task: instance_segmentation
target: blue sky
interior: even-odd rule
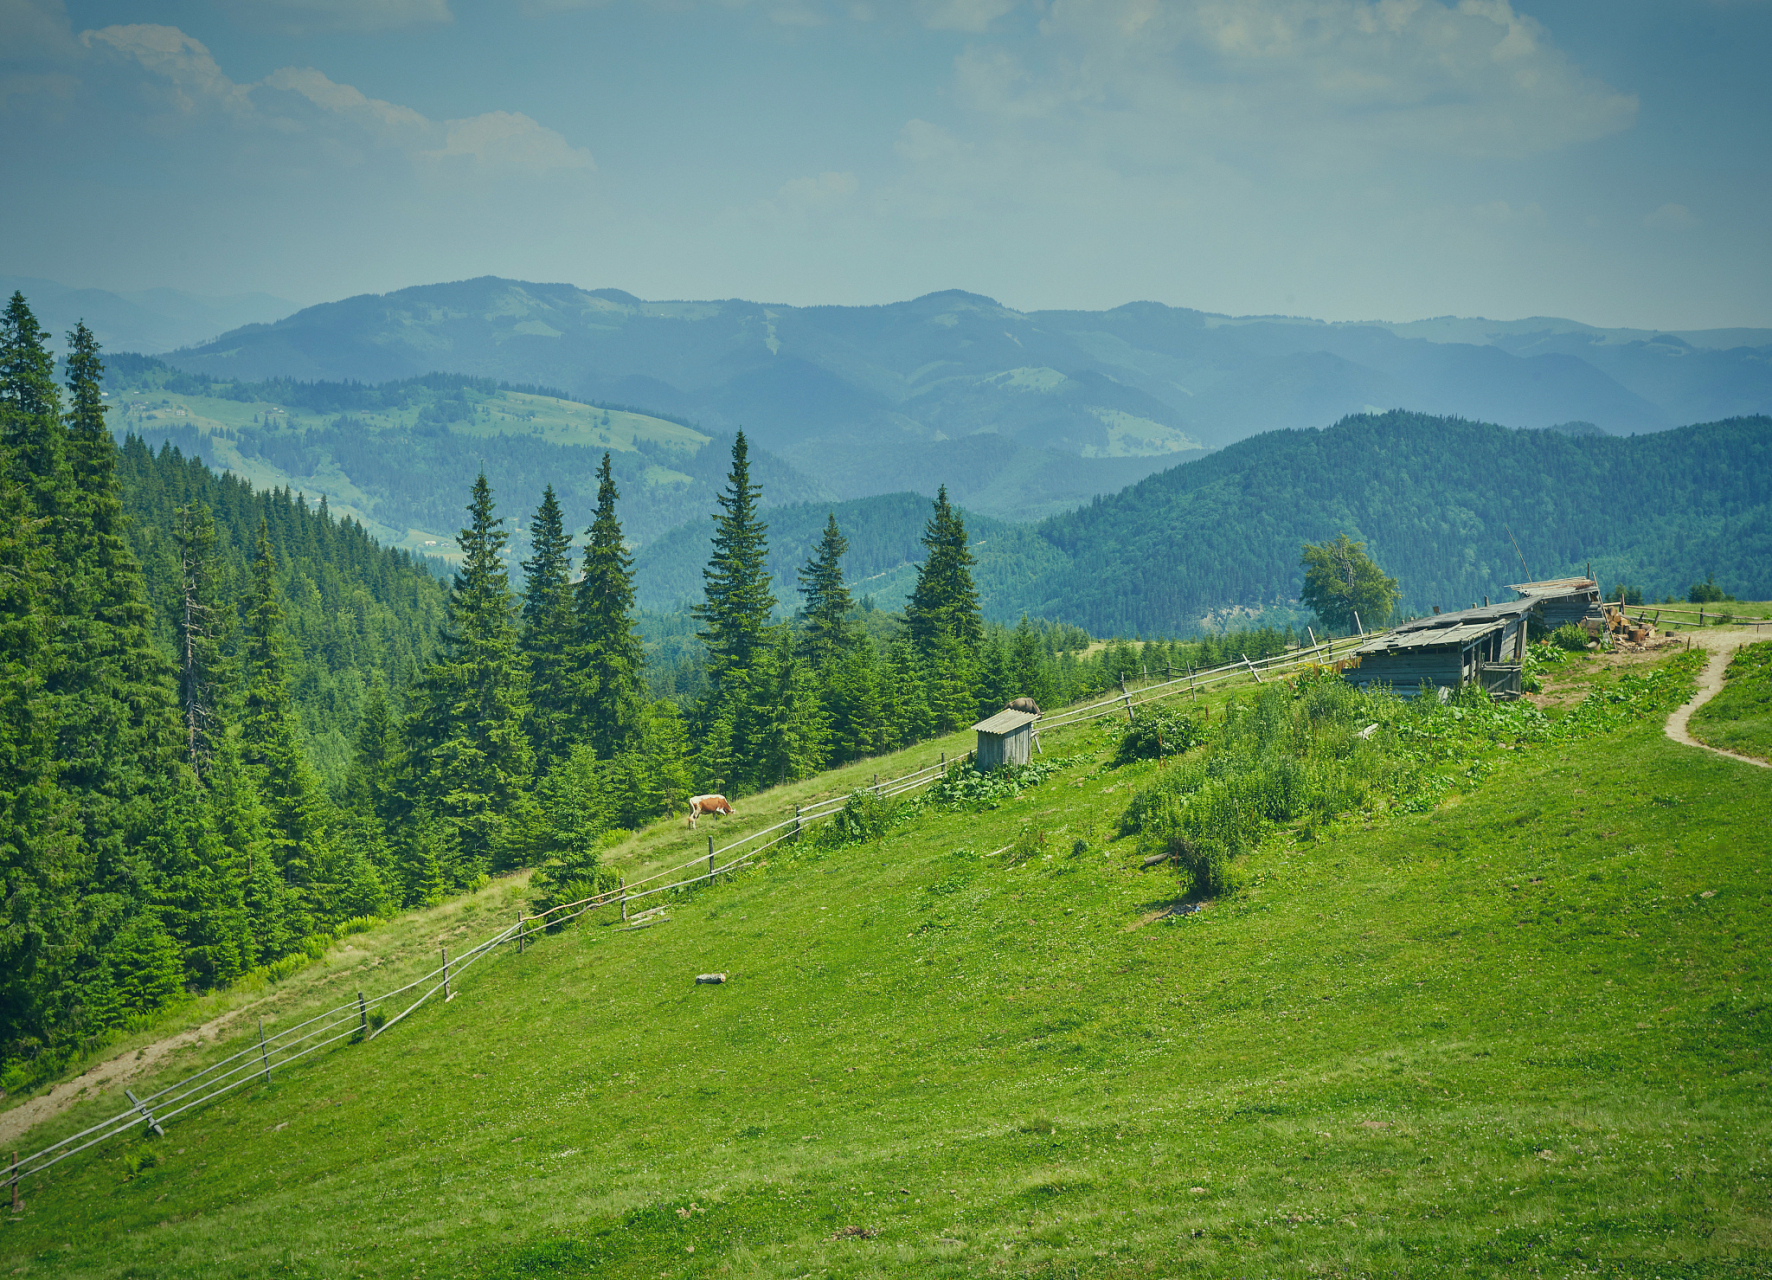
[[[265,290],[301,303],[489,273],[673,298],[741,297],[790,303],[883,303],[942,288],[969,288],[1019,308],[1105,307],[1140,298],[1219,311],[1403,320],[1435,315],[1560,315],[1603,325],[1680,328],[1772,324],[1772,4],[1761,0],[1200,0],[258,0],[0,0],[0,138],[10,194],[0,205],[0,272],[125,291],[165,285],[213,295]]]

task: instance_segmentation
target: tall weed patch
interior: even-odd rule
[[[1255,850],[1278,826],[1296,823],[1305,838],[1343,815],[1432,810],[1455,788],[1473,786],[1491,771],[1483,755],[1495,747],[1587,739],[1671,710],[1688,696],[1704,655],[1685,652],[1659,667],[1594,689],[1578,706],[1551,715],[1527,701],[1494,702],[1480,686],[1470,685],[1443,703],[1437,698],[1402,699],[1387,691],[1359,691],[1327,671],[1265,686],[1246,698],[1234,699],[1198,745],[1134,796],[1121,817],[1121,832],[1139,834],[1141,853],[1167,857],[1196,896],[1218,894],[1233,889],[1235,861]]]

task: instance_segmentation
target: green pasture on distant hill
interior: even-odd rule
[[[1721,691],[1692,716],[1688,730],[1702,742],[1772,761],[1772,640],[1748,645],[1733,657],[1725,671],[1725,682]]]
[[[369,1045],[348,1045],[145,1137],[94,1150],[24,1188],[25,1212],[0,1230],[0,1268],[24,1276],[436,1276],[1485,1275],[1750,1276],[1772,1269],[1767,1051],[1772,934],[1764,821],[1772,794],[1768,772],[1669,742],[1660,717],[1689,688],[1698,653],[1625,680],[1578,656],[1557,670],[1567,708],[1407,708],[1241,693],[1234,726],[1287,715],[1313,795],[1363,752],[1382,749],[1410,787],[1325,824],[1285,821],[1235,867],[1236,891],[1182,916],[1172,872],[1141,869],[1138,837],[1120,834],[1128,806],[1191,759],[1114,764],[1118,736],[1103,722],[1046,733],[1044,780],[902,815],[858,844],[782,846],[754,870],[672,901],[669,922],[623,933],[605,912],[467,972],[452,1003],[431,1003]],[[511,920],[528,895],[508,879],[476,896],[359,936],[261,1006],[286,1026],[303,1008],[389,987]],[[714,830],[721,842],[806,802],[970,746],[959,737],[750,798]],[[629,877],[704,847],[679,821],[648,829],[613,855]],[[29,1135],[27,1149],[113,1105],[106,1096]],[[236,1029],[227,1043],[186,1049],[178,1068],[244,1045]],[[1384,727],[1356,743],[1347,717],[1371,707]]]

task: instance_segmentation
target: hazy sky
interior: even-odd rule
[[[213,295],[264,289],[301,303],[483,274],[623,288],[641,296],[873,304],[957,286],[1019,308],[1108,307],[1139,298],[1233,313],[1283,312],[1337,319],[1548,315],[1652,328],[1772,324],[1772,3],[1756,0],[909,0],[0,0],[0,271],[116,290],[167,285]]]

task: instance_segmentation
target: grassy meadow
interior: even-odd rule
[[[1734,655],[1724,673],[1723,689],[1693,714],[1688,730],[1704,743],[1772,761],[1772,640],[1747,645]]]
[[[235,1277],[1496,1275],[1749,1276],[1772,1271],[1772,1112],[1767,1107],[1772,775],[1667,741],[1655,714],[1583,738],[1414,740],[1429,802],[1356,811],[1325,823],[1283,822],[1235,867],[1235,890],[1182,915],[1175,872],[1140,868],[1144,844],[1120,828],[1128,804],[1183,762],[1114,764],[1116,737],[1101,723],[1046,734],[1051,775],[1017,793],[921,810],[862,844],[781,846],[755,869],[673,900],[669,921],[626,931],[609,911],[470,969],[451,1004],[431,1003],[370,1044],[348,1046],[169,1126],[165,1139],[128,1139],[58,1166],[0,1231],[0,1271],[29,1276]],[[440,940],[485,937],[523,905],[524,885],[511,878],[468,900],[393,922],[259,998],[279,1017],[419,970]],[[742,801],[719,842],[793,806],[970,746],[959,738]],[[1632,694],[1605,662],[1573,657],[1556,671],[1549,721]],[[629,877],[705,846],[678,821],[642,832],[613,856]],[[28,1151],[100,1109],[96,1099],[18,1143]],[[210,1042],[167,1064],[181,1069],[230,1047]]]

